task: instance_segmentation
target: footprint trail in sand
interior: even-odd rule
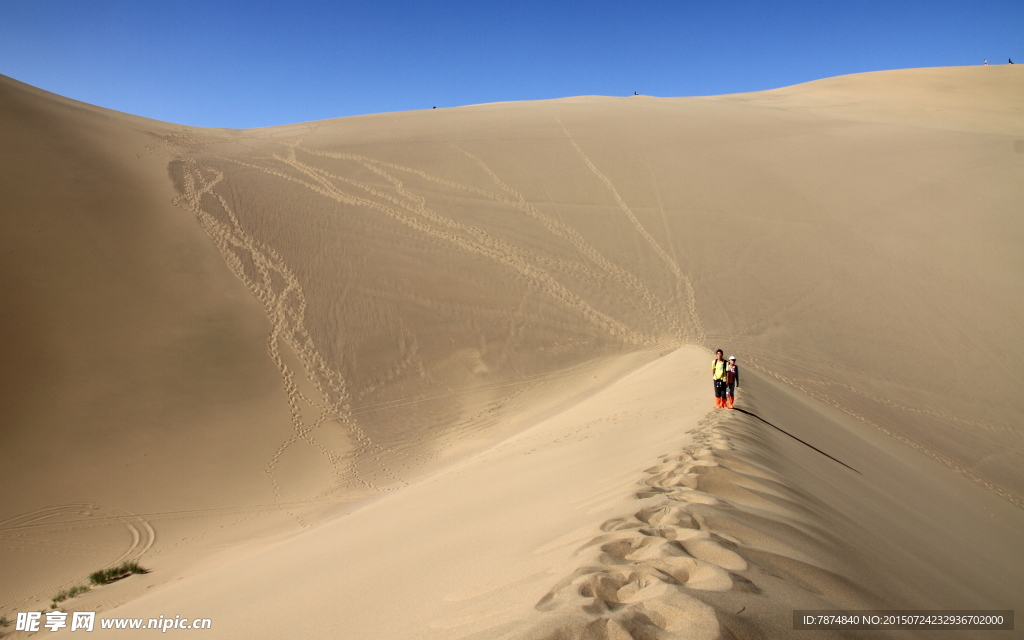
[[[600,525],[602,532],[578,549],[579,568],[553,586],[535,607],[542,614],[532,631],[514,636],[534,640],[560,638],[712,638],[741,636],[754,630],[780,626],[771,605],[781,595],[808,608],[848,608],[870,604],[870,597],[824,561],[837,543],[816,521],[809,497],[788,487],[783,474],[772,468],[770,452],[755,430],[717,414],[702,421],[690,447],[662,456],[659,464],[647,469],[636,493],[637,509],[632,515],[613,518]]]
[[[316,348],[304,324],[307,301],[297,278],[274,250],[250,237],[224,197],[214,191],[224,178],[224,173],[203,166],[193,160],[185,160],[180,164],[182,192],[177,203],[194,214],[204,229],[217,246],[231,269],[263,304],[273,327],[268,338],[268,350],[280,373],[292,417],[293,434],[280,445],[266,469],[278,498],[282,489],[274,472],[281,455],[299,441],[308,443],[321,453],[335,471],[340,481],[355,481],[370,491],[380,489],[356,468],[359,457],[378,449],[361,430],[352,418],[345,381],[337,371],[328,366]],[[356,444],[351,457],[329,449],[316,440],[314,432],[328,421],[334,421],[344,426]],[[318,392],[319,397],[311,398],[301,391],[296,381],[296,373],[286,362],[282,347],[287,347],[299,358],[305,377]]]

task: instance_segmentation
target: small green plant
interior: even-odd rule
[[[92,573],[89,577],[91,583],[98,586],[110,583],[133,574],[141,574],[148,573],[148,569],[143,568],[135,561],[126,561],[120,565]]]
[[[10,626],[10,622],[6,616],[0,616],[0,627],[6,627]]]
[[[56,604],[68,599],[73,598],[81,594],[89,591],[89,586],[77,585],[68,589],[60,591],[52,598],[53,604]]]

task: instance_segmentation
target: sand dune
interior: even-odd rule
[[[152,570],[66,602],[70,609],[143,617],[160,614],[212,617],[218,637],[277,635],[368,637],[776,637],[790,633],[793,608],[1015,608],[1021,593],[1024,490],[1019,326],[1023,317],[1024,77],[1012,67],[907,70],[842,77],[767,92],[707,98],[589,97],[377,115],[245,131],[187,128],[82,105],[6,79],[0,82],[3,336],[0,558],[12,577],[0,585],[0,615],[31,609],[98,568],[139,556]],[[745,377],[739,412],[713,412],[705,367],[717,345],[739,356]]]

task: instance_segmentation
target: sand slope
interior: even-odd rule
[[[633,533],[666,508],[678,538],[683,515],[630,489],[666,453],[655,481],[694,489],[693,456],[747,473],[774,508],[726,487],[714,499],[751,512],[722,524],[693,509],[686,512],[715,543],[705,589],[670,583],[674,601],[655,583],[636,601],[577,604],[554,568],[496,610],[500,589],[442,620],[436,638],[479,633],[577,633],[596,637],[662,617],[661,633],[684,633],[673,620],[699,620],[708,633],[784,627],[778,604],[891,602],[943,606],[1007,606],[1021,554],[1013,548],[1024,497],[1021,378],[1012,365],[1021,354],[1024,169],[1024,76],[1011,67],[909,70],[836,78],[769,92],[709,98],[581,98],[378,115],[248,131],[202,130],[164,124],[75,103],[6,79],[0,84],[3,295],[6,360],[2,366],[0,558],[14,577],[0,586],[0,614],[26,609],[103,566],[140,554],[155,571],[81,596],[73,606],[105,611],[154,587],[154,595],[124,610],[193,606],[192,589],[240,634],[266,624],[264,599],[230,595],[275,578],[291,563],[331,566],[352,553],[326,540],[371,538],[378,545],[353,572],[373,576],[394,545],[371,531],[403,515],[389,501],[421,502],[413,553],[445,549],[448,523],[433,505],[472,491],[417,483],[461,461],[487,467],[476,453],[527,428],[572,432],[578,411],[631,416],[606,434],[605,465],[620,464],[614,501],[584,518],[564,508],[582,495],[541,488],[569,479],[580,492],[596,480],[576,467],[509,466],[509,477],[533,477],[481,511],[467,503],[465,526],[498,529],[504,509],[550,509],[563,519],[537,520],[534,541],[625,530],[601,562],[627,566],[661,534]],[[850,477],[817,470],[758,417],[735,413],[706,422],[688,453],[656,450],[698,423],[701,358],[719,344],[739,356],[755,387],[745,407],[767,421],[860,456]],[[683,345],[694,345],[661,363],[649,387],[680,377],[671,431],[646,444],[624,436],[655,427],[638,409],[669,398],[609,395],[619,377]],[[417,608],[385,621],[392,604],[368,591],[355,600],[365,638],[424,634]],[[299,588],[290,608],[322,606],[315,593],[349,599],[353,587],[323,575]],[[648,562],[708,562],[698,541],[654,545]],[[984,548],[958,551],[955,572],[939,561],[975,528]],[[942,497],[952,491],[963,522],[941,533]],[[738,592],[758,594],[749,622],[731,616]],[[932,591],[902,579],[908,567],[931,573]],[[493,566],[444,584],[493,583]],[[824,571],[784,569],[767,551]],[[506,561],[540,570],[519,547]],[[453,556],[493,555],[482,540],[475,552],[454,546]],[[423,592],[436,572],[423,570],[410,585]],[[794,542],[782,519],[818,542]],[[576,452],[551,445],[545,455],[556,461]],[[338,628],[313,621],[306,636]],[[167,582],[225,567],[167,589]]]
[[[835,632],[792,631],[792,609],[883,609],[1014,608],[1024,587],[1024,560],[1016,550],[1023,518],[1016,507],[924,456],[902,449],[815,400],[800,402],[768,379],[753,377],[743,392],[743,411],[707,413],[706,352],[690,346],[659,358],[562,412],[429,479],[251,557],[140,598],[110,615],[141,618],[180,612],[213,620],[218,638],[292,635],[357,638],[619,638],[836,637]],[[786,433],[766,424],[784,423]]]

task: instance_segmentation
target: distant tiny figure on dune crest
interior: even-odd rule
[[[713,382],[715,393],[715,408],[735,408],[735,391],[739,384],[739,374],[735,356],[731,356],[728,361],[725,360],[723,350],[718,349],[712,365]]]

